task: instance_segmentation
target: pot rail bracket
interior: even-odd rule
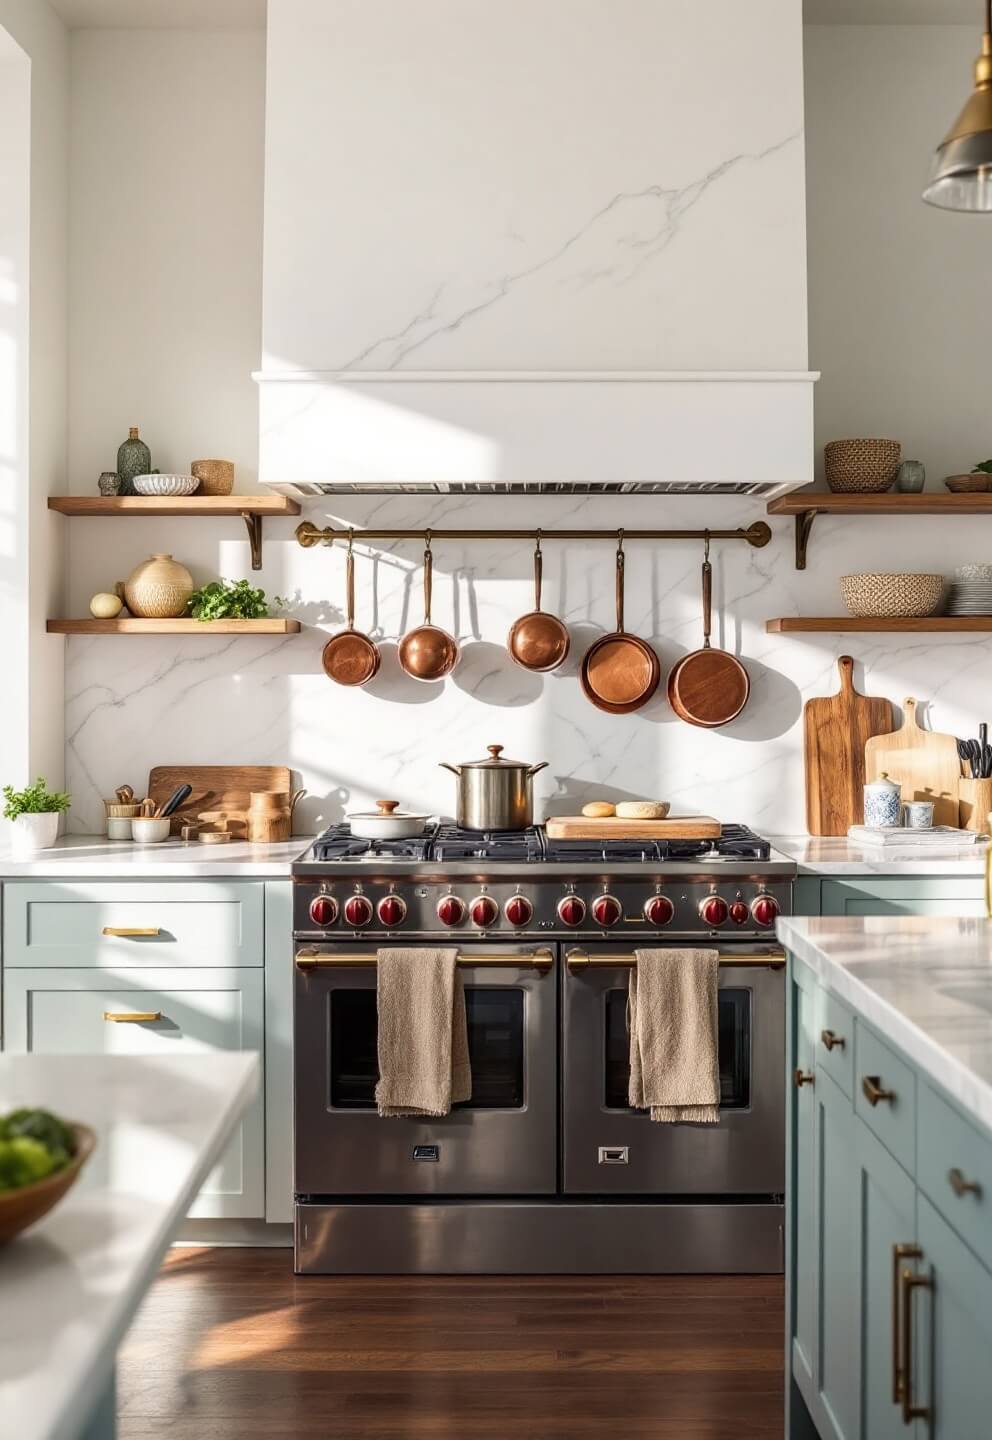
[[[424,527],[417,529],[360,529],[351,527],[317,526],[305,520],[295,530],[297,542],[305,549],[351,539],[363,543],[373,541],[424,540],[428,534],[432,541],[571,541],[609,541],[616,543],[619,535],[626,542],[648,541],[729,540],[745,541],[754,548],[764,548],[772,537],[771,527],[764,521],[756,521],[749,526],[732,529],[629,529],[622,527],[610,529],[451,529]]]

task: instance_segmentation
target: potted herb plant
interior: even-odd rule
[[[69,809],[72,797],[66,792],[50,792],[43,777],[38,777],[35,784],[16,792],[9,784],[3,787],[4,804],[3,817],[12,822],[12,848],[15,855],[27,855],[53,846],[57,838],[60,815]]]

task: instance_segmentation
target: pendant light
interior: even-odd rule
[[[926,202],[945,209],[975,212],[992,212],[992,0],[985,0],[985,24],[981,53],[975,64],[975,88],[949,133],[937,149],[929,180],[921,196]]]

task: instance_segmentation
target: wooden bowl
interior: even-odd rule
[[[96,1135],[90,1127],[80,1124],[71,1124],[76,1146],[73,1158],[63,1169],[33,1184],[0,1193],[0,1243],[8,1241],[43,1217],[59,1202],[72,1186],[96,1145]]]
[[[946,477],[944,483],[946,488],[953,493],[979,493],[987,491],[992,477],[984,472],[971,473],[955,475]]]

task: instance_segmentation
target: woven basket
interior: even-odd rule
[[[841,577],[840,583],[843,600],[850,614],[857,617],[896,618],[918,618],[935,614],[940,606],[943,590],[943,576],[938,574],[914,573],[897,573],[893,574],[867,573]]]
[[[191,463],[191,474],[200,480],[199,494],[205,496],[222,496],[230,494],[233,490],[235,469],[233,462],[220,459],[201,459]]]
[[[946,488],[953,493],[981,493],[988,490],[991,478],[986,472],[976,472],[978,473],[960,474],[946,477],[944,483]]]
[[[887,490],[894,484],[901,458],[901,443],[886,439],[847,439],[829,442],[824,448],[825,476],[829,489],[835,492],[879,492]]]
[[[141,814],[141,803],[121,804],[105,800],[105,806],[107,818],[133,818]]]

